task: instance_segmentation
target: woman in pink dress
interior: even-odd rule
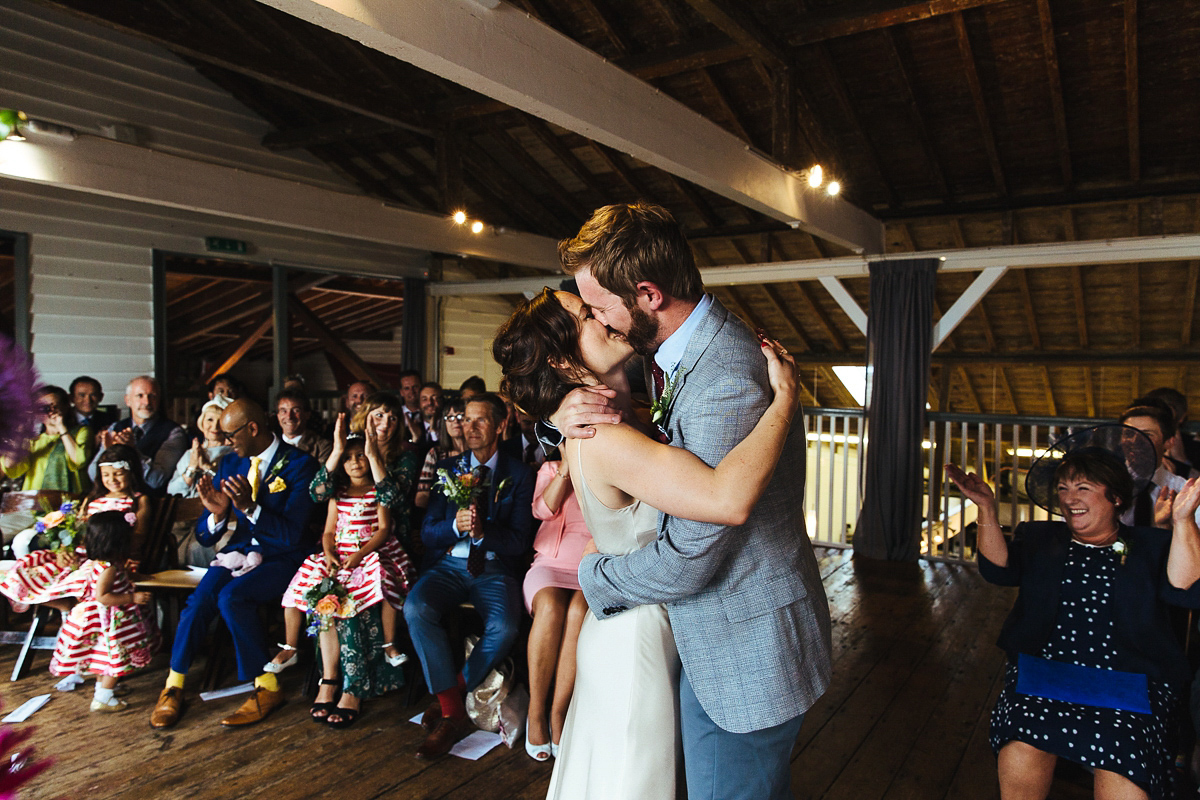
[[[528,658],[530,677],[530,699],[526,746],[527,753],[537,761],[546,761],[556,752],[574,687],[576,642],[587,610],[587,604],[580,589],[577,573],[584,549],[591,538],[568,476],[567,461],[546,461],[538,471],[533,503],[533,515],[542,522],[534,543],[535,557],[523,584],[526,605],[533,617],[528,644]],[[552,702],[547,706],[552,684],[554,689]]]

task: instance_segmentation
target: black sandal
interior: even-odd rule
[[[336,700],[332,702],[322,702],[314,703],[310,710],[310,716],[313,722],[319,724],[326,723],[329,715],[338,708]],[[322,679],[319,680],[319,684],[324,685],[339,686],[341,681],[334,679]],[[324,712],[322,716],[317,716],[318,712]]]
[[[326,722],[330,727],[339,728],[347,728],[354,724],[361,712],[361,709],[354,709],[337,706],[330,712],[330,716],[337,715],[340,719],[335,722],[326,717]]]

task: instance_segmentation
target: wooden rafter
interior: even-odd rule
[[[982,412],[983,408],[976,392],[970,381],[969,375],[964,367],[960,365],[956,369],[958,376],[973,404],[973,408],[978,412]]]
[[[675,190],[697,213],[704,221],[708,228],[718,228],[721,224],[721,219],[695,187],[687,182],[672,175],[666,174],[669,183]]]
[[[501,125],[496,124],[490,127],[490,135],[499,145],[531,175],[574,217],[581,222],[591,214],[579,204],[575,195],[564,188],[525,148],[521,147]]]
[[[1093,375],[1091,367],[1083,366],[1083,382],[1085,393],[1086,410],[1089,417],[1095,417],[1097,413],[1096,399],[1095,395]]]
[[[1138,0],[1124,0],[1124,34],[1125,56],[1126,98],[1129,166],[1130,181],[1135,183],[1141,180],[1139,87],[1138,78]]]
[[[1013,410],[1013,414],[1021,414],[1021,410],[1017,403],[1011,388],[1009,380],[1006,371],[1004,367],[996,367],[998,381],[1010,406]]]
[[[289,298],[289,306],[293,315],[319,339],[328,353],[338,361],[359,380],[367,381],[377,386],[385,385],[369,366],[338,337],[314,314],[307,307],[294,293]]]
[[[582,182],[598,195],[604,196],[606,191],[597,178],[579,159],[571,150],[567,148],[544,120],[522,113],[521,118],[526,127]]]
[[[1049,370],[1047,366],[1043,364],[1040,368],[1039,372],[1043,385],[1050,416],[1058,416],[1058,407],[1052,390],[1053,384]]]
[[[617,22],[592,0],[580,0],[587,13],[596,23],[619,55],[623,55],[629,52],[630,48],[626,38],[619,29]]]
[[[840,351],[845,351],[847,346],[845,341],[829,316],[819,302],[808,282],[804,281],[800,281],[793,283],[824,331],[826,336],[833,342],[835,348]]]
[[[790,56],[767,32],[763,31],[741,4],[730,3],[725,0],[685,0],[689,5],[701,15],[740,45],[755,59],[769,66],[772,70],[787,69],[791,61]]]
[[[1065,110],[1053,22],[1050,9],[1049,0],[1037,0],[1038,13],[1042,39],[1048,91],[1049,90],[1060,163],[1064,186],[1069,190],[1073,185],[1073,175]]]
[[[963,15],[961,11],[955,11],[949,15],[955,31],[963,66],[964,75],[971,93],[984,147],[989,161],[997,193],[1002,196],[1008,194],[1006,179],[999,156],[989,112],[983,92],[971,43]]]
[[[1135,263],[1127,270],[1128,280],[1128,289],[1129,293],[1126,300],[1126,307],[1130,313],[1132,340],[1132,346],[1135,350],[1141,347],[1141,323],[1142,317],[1140,299],[1141,290],[1140,271],[1140,264]]]
[[[1037,320],[1037,314],[1034,308],[1032,294],[1029,284],[1026,270],[1014,270],[1022,299],[1022,304],[1028,326],[1032,344],[1034,350],[1042,350],[1042,345]]]
[[[785,321],[797,339],[805,350],[809,351],[813,350],[812,344],[803,331],[803,325],[789,307],[776,286],[769,284],[763,284],[763,289],[768,298]]]
[[[706,90],[723,114],[723,120],[731,127],[734,134],[748,144],[755,144],[742,123],[740,116],[733,107],[729,99],[709,70],[703,69],[696,72],[697,76],[705,86]]]
[[[628,188],[635,199],[641,200],[652,196],[643,183],[634,176],[633,172],[622,163],[620,154],[602,145],[593,142],[590,147],[612,171]]]
[[[488,152],[464,139],[463,159],[475,183],[484,188],[493,199],[502,208],[506,205],[511,212],[516,214],[532,230],[540,229],[565,233],[570,227],[569,223],[561,219],[522,185],[503,171]]]
[[[902,99],[909,107],[911,121],[919,141],[924,151],[929,170],[941,198],[948,201],[950,193],[939,158],[918,103],[902,56],[890,28],[883,28],[882,33],[888,50],[895,64],[902,92]]]
[[[1080,348],[1087,348],[1089,344],[1087,321],[1087,313],[1083,280],[1082,267],[1078,265],[1072,265],[1070,268],[1074,299],[1078,344]]]
[[[255,326],[249,332],[233,350],[206,378],[206,382],[211,381],[214,377],[231,369],[259,342],[272,327],[274,318],[273,312],[268,311],[264,318]]]
[[[873,13],[867,12],[859,5],[834,4],[801,17],[796,26],[797,33],[790,37],[788,43],[793,47],[924,20],[950,13],[994,4],[1005,0],[924,0],[918,3],[911,0],[884,0],[870,5],[877,10]]]
[[[772,137],[771,150],[776,160],[783,164],[795,164],[797,157],[796,133],[797,129],[796,99],[798,94],[795,78],[795,67],[790,67],[774,72],[771,87],[771,106],[772,110],[771,127]]]
[[[1192,341],[1197,294],[1198,282],[1200,278],[1200,261],[1188,261],[1188,275],[1187,286],[1184,297],[1182,326],[1180,338],[1180,344],[1186,347],[1190,345]]]
[[[759,317],[752,312],[744,296],[737,287],[725,287],[727,295],[734,305],[736,313],[753,329],[757,330],[759,329],[766,330],[767,326],[762,321]]]

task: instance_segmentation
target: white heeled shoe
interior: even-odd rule
[[[386,662],[391,666],[396,667],[405,663],[409,660],[409,656],[405,653],[401,652],[394,656],[391,656],[386,653],[387,648],[395,646],[393,642],[383,643],[380,647],[383,651]]]
[[[298,653],[297,648],[285,643],[276,643],[281,650],[287,650],[292,651],[292,656],[279,664],[272,660],[266,663],[263,668],[265,672],[270,673],[277,674],[294,665],[298,662]]]
[[[550,744],[552,757],[556,759],[559,757],[560,745],[552,742]]]
[[[528,755],[534,760],[538,762],[546,762],[552,757],[554,746],[550,743],[539,745],[532,744],[529,739],[528,732],[528,720],[527,720],[525,749]]]

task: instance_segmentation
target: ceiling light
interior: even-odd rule
[[[456,224],[461,225],[465,224],[467,217],[464,211],[459,210],[454,213],[452,217],[453,220]]]
[[[471,233],[478,234],[482,232],[484,228],[484,224],[480,221],[477,220],[471,223]]]
[[[821,186],[824,179],[823,170],[820,165],[815,165],[807,171],[807,179],[808,185],[812,188],[817,188]]]
[[[828,185],[826,189],[828,195],[832,196],[836,196],[840,193],[841,187],[840,182],[836,181],[831,181]]]

